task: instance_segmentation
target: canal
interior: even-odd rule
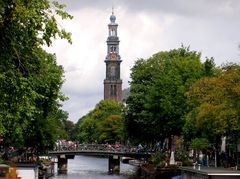
[[[135,175],[137,168],[137,167],[127,164],[125,164],[121,163],[120,168],[120,174],[118,175],[109,175],[108,172],[108,158],[103,158],[91,156],[75,156],[75,158],[73,159],[69,159],[68,162],[68,174],[66,175],[56,175],[50,179],[81,179],[79,178],[86,179],[131,179],[136,178]],[[57,171],[56,168],[55,166],[55,171]]]

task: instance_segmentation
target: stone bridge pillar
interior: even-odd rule
[[[110,174],[119,174],[120,172],[120,157],[117,155],[112,155],[114,156],[109,156],[108,166],[108,170]]]
[[[67,166],[68,160],[65,155],[59,155],[58,158],[58,173],[61,174],[67,174]]]
[[[58,158],[58,174],[67,174],[67,169],[68,159],[74,159],[74,155],[59,155]]]

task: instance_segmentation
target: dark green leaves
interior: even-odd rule
[[[180,135],[184,122],[183,118],[186,112],[187,106],[185,94],[193,82],[194,82],[202,76],[204,72],[203,66],[200,61],[200,53],[193,51],[191,51],[187,48],[182,47],[178,49],[174,49],[168,52],[160,52],[154,55],[150,58],[146,60],[141,59],[137,61],[132,69],[131,78],[132,76],[130,91],[130,95],[127,101],[127,111],[126,118],[129,136],[133,138],[148,142],[158,141],[163,139],[172,135]]]
[[[102,100],[96,105],[95,109],[87,114],[87,115],[80,119],[76,125],[77,129],[76,131],[77,133],[77,139],[81,142],[85,142],[87,143],[92,142],[96,142],[100,143],[107,142],[114,143],[115,141],[119,141],[123,139],[124,135],[124,122],[122,116],[122,111],[123,107],[121,103],[115,101],[109,100]]]
[[[57,16],[67,19],[72,17],[63,11],[64,5],[54,2],[54,8],[49,0],[8,0],[6,1],[0,1],[0,89],[0,123],[0,133],[4,138],[4,144],[7,148],[8,146],[23,147],[32,147],[38,150],[43,150],[53,147],[54,141],[57,137],[57,128],[53,126],[61,122],[58,116],[60,106],[59,102],[65,98],[60,91],[61,86],[63,82],[63,68],[56,64],[56,59],[54,55],[46,53],[41,46],[44,45],[51,45],[53,39],[58,36],[66,39],[70,41],[70,34],[60,27],[56,20]]]

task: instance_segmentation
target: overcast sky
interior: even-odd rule
[[[216,65],[228,62],[238,62],[240,58],[240,51],[238,48],[240,41],[240,0],[114,0],[61,0],[59,1],[67,5],[66,11],[74,16],[74,20],[60,21],[59,24],[72,34],[72,46],[63,40],[56,40],[48,50],[56,54],[58,63],[64,67],[65,71],[65,82],[62,88],[62,92],[69,97],[68,101],[64,102],[63,107],[69,114],[69,120],[76,122],[84,115],[94,108],[97,103],[103,99],[103,81],[105,77],[105,65],[104,61],[107,54],[107,46],[106,42],[108,34],[108,25],[113,5],[115,14],[117,18],[115,22],[119,24],[118,31],[118,35],[120,39],[120,54],[122,59],[121,70],[121,77],[123,81],[123,88],[128,88],[130,79],[130,70],[134,63],[139,58],[147,58],[158,52],[178,48],[183,44],[185,46],[190,46],[190,50],[198,51],[202,53],[202,62],[207,57],[214,57]]]

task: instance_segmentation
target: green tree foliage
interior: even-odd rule
[[[79,120],[76,125],[76,131],[75,129],[76,135],[76,139],[81,143],[86,143],[95,142],[98,137],[97,134],[97,122],[92,116],[92,111],[85,116],[80,119]]]
[[[72,121],[68,120],[67,119],[64,123],[64,130],[66,133],[67,134],[65,138],[67,140],[74,141],[75,139],[74,133],[75,125]]]
[[[192,110],[187,114],[186,123],[184,130],[186,135],[193,137],[197,135],[201,135],[210,139],[216,139],[222,136],[230,136],[239,133],[240,127],[240,122],[239,118],[240,110],[240,102],[239,104],[240,96],[240,66],[235,64],[231,64],[225,66],[220,69],[220,73],[216,76],[203,78],[197,81],[190,89],[188,93],[188,97],[189,103],[192,107]]]
[[[124,125],[123,121],[124,122],[121,116],[122,115],[111,115],[109,116],[99,124],[99,134],[100,132],[99,140],[101,141],[105,141],[110,143],[114,143],[116,141],[121,141],[123,138]]]
[[[1,89],[0,94],[1,101],[0,102],[0,133],[4,138],[4,143],[5,147],[11,146],[18,147],[32,147],[40,151],[53,147],[54,141],[57,137],[57,129],[56,124],[61,120],[57,117],[59,113],[62,113],[59,102],[66,98],[61,94],[60,89],[63,82],[63,68],[56,64],[56,59],[54,55],[46,53],[41,47],[41,45],[51,45],[53,39],[57,36],[64,38],[70,41],[70,34],[63,29],[59,28],[55,16],[58,15],[64,19],[72,17],[62,10],[64,6],[54,1],[51,3],[47,0],[32,0],[28,1],[22,0],[8,0],[4,1],[0,0],[0,82]]]
[[[52,120],[52,124],[54,128],[53,131],[55,131],[55,139],[63,139],[73,141],[77,138],[76,137],[74,132],[75,128],[75,124],[72,121],[68,120],[68,114],[67,112],[62,110],[63,109],[56,109],[58,110],[53,112],[55,113],[51,113],[50,112],[49,117],[54,120]]]
[[[80,119],[79,120],[76,125],[76,129],[75,131],[77,136],[77,140],[82,143],[96,142],[101,143],[105,142],[109,142],[114,143],[112,142],[118,141],[122,139],[124,135],[124,122],[122,116],[122,111],[123,107],[122,104],[116,101],[110,100],[101,100],[96,106],[96,107],[85,116]]]
[[[194,150],[203,150],[208,148],[209,146],[209,144],[208,139],[204,138],[196,138],[192,140],[191,143],[190,148]]]
[[[47,147],[52,147],[55,138],[56,132],[57,117],[56,113],[59,113],[59,100],[64,98],[60,91],[60,87],[63,82],[62,78],[63,70],[61,66],[56,65],[56,61],[55,57],[39,49],[39,54],[38,58],[39,60],[38,69],[36,72],[32,72],[31,75],[25,76],[18,72],[14,73],[14,70],[9,70],[6,72],[2,72],[0,76],[1,80],[0,81],[1,91],[0,95],[2,99],[0,103],[1,108],[0,113],[2,128],[1,132],[4,137],[5,146],[25,147],[35,147],[41,150]]]
[[[127,106],[126,107],[125,114],[126,122],[125,120],[126,125],[126,129],[129,137],[136,140],[137,144],[139,140],[139,142],[147,141],[145,140],[153,139],[152,132],[152,126],[153,126],[149,120],[148,116],[148,112],[145,107],[146,97],[147,92],[148,94],[148,89],[153,80],[152,74],[155,70],[151,69],[151,67],[153,68],[157,67],[153,65],[152,66],[148,65],[148,61],[147,61],[143,59],[140,59],[135,62],[135,64],[132,69],[131,77],[132,81],[130,84],[130,94],[126,102]]]
[[[197,136],[206,138],[212,143],[217,154],[219,153],[220,145],[222,136],[227,136],[227,140],[231,142],[232,146],[236,145],[234,148],[230,147],[229,148],[232,152],[236,151],[237,141],[239,137],[240,125],[239,115],[240,115],[240,72],[240,66],[235,64],[227,64],[218,70],[218,74],[216,76],[203,78],[194,83],[190,89],[188,93],[188,102],[192,109],[186,116],[186,123],[183,130],[185,135],[185,139],[189,140]],[[219,156],[217,155],[216,161],[219,166]]]
[[[152,142],[161,140],[172,135],[180,135],[184,122],[183,118],[187,110],[187,106],[185,93],[194,82],[211,71],[211,65],[214,66],[211,60],[206,61],[205,67],[200,61],[200,54],[194,51],[190,51],[189,48],[180,47],[182,48],[171,50],[168,52],[160,52],[154,55],[147,60],[141,59],[137,61],[132,69],[130,87],[130,95],[127,101],[126,124],[128,133],[130,138],[137,139],[141,141]]]

